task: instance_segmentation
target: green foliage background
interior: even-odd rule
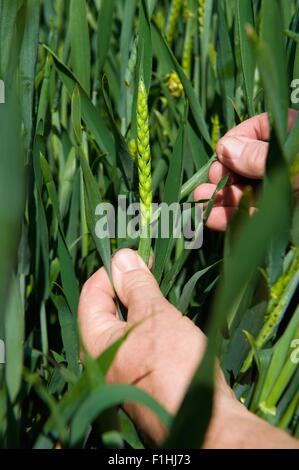
[[[219,354],[227,379],[242,402],[255,413],[299,438],[299,367],[290,360],[293,341],[299,338],[299,309],[295,298],[299,280],[299,210],[292,197],[291,176],[298,164],[299,118],[289,136],[287,125],[291,81],[299,76],[299,0],[0,0],[0,76],[6,86],[6,104],[0,106],[0,244],[0,336],[6,343],[6,365],[0,365],[0,447],[85,447],[142,448],[144,444],[130,420],[117,406],[125,401],[138,401],[152,408],[170,429],[169,447],[194,447],[201,442],[210,418],[215,354]],[[76,317],[80,286],[103,263],[109,271],[110,255],[123,246],[138,247],[133,240],[98,240],[94,233],[96,205],[103,200],[116,204],[118,194],[126,194],[128,202],[137,200],[137,173],[127,144],[136,136],[136,97],[138,78],[142,72],[149,95],[154,200],[158,202],[188,200],[195,186],[206,180],[218,137],[246,118],[265,110],[271,113],[272,132],[266,176],[260,198],[260,209],[255,217],[247,219],[248,195],[243,198],[242,207],[225,236],[205,230],[203,247],[195,252],[185,249],[181,241],[157,240],[153,246],[155,253],[154,273],[165,295],[209,335],[206,355],[194,378],[178,415],[174,420],[152,399],[131,385],[105,385],[105,374],[124,338],[96,361],[88,360],[84,369],[79,361],[79,339]],[[173,92],[178,76],[185,91]],[[172,38],[170,23],[171,17],[175,25]]]

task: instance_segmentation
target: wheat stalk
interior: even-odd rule
[[[129,140],[128,147],[128,148],[133,161],[136,161],[138,151],[137,147],[137,143],[135,139],[133,138]]]
[[[171,95],[177,98],[181,97],[183,93],[184,89],[179,77],[176,72],[172,72],[166,75],[166,83]]]
[[[206,0],[198,0],[198,25],[200,36],[202,36],[203,32],[204,24],[204,20],[206,4]]]
[[[293,248],[294,254],[294,258],[287,272],[281,275],[280,277],[272,287],[270,293],[271,303],[268,311],[266,315],[265,322],[258,335],[255,341],[256,347],[257,349],[261,349],[265,345],[279,323],[281,312],[287,303],[288,301],[288,289],[295,276],[299,271],[299,248]],[[241,372],[246,372],[250,366],[254,355],[252,350],[250,351],[242,367]]]
[[[185,22],[187,22],[189,18],[190,13],[189,4],[188,0],[183,0],[183,15]]]
[[[133,42],[131,52],[127,66],[125,73],[125,82],[127,87],[131,87],[134,78],[137,60],[137,50],[138,38],[135,38]]]
[[[211,133],[212,147],[215,152],[217,144],[220,137],[220,125],[219,116],[220,115],[216,114],[211,118],[212,126],[212,131]]]
[[[165,16],[163,11],[162,8],[159,8],[154,16],[154,21],[158,28],[161,32],[164,30],[165,24]]]
[[[171,45],[173,41],[175,32],[175,30],[180,13],[181,8],[183,4],[182,0],[172,0],[171,6],[170,8],[166,29],[166,37],[169,45]]]
[[[148,106],[148,100],[146,88],[142,76],[139,81],[137,103],[137,161],[139,180],[140,215],[140,232],[141,236],[139,248],[139,253],[147,264],[150,255],[151,243],[150,230],[152,195],[151,162],[149,129]]]
[[[187,77],[190,78],[191,70],[192,45],[194,44],[192,42],[194,30],[194,19],[193,14],[189,12],[187,22],[185,37],[183,50],[182,63],[182,67]]]

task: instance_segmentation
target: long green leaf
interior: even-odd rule
[[[96,223],[95,218],[95,211],[98,204],[102,202],[100,194],[98,190],[97,185],[89,167],[88,163],[84,155],[80,154],[80,161],[83,173],[84,182],[85,186],[86,202],[86,217],[89,230],[94,242],[97,249],[101,257],[103,263],[108,273],[111,275],[111,268],[110,264],[111,260],[110,241],[106,238],[99,239],[95,232],[95,227]]]
[[[119,405],[125,402],[135,403],[139,403],[148,407],[158,416],[167,429],[171,422],[171,416],[163,409],[161,405],[150,396],[142,390],[130,385],[104,385],[92,393],[89,397],[82,405],[73,419],[72,427],[71,444],[73,445],[79,441],[84,435],[90,423],[91,423],[96,419],[99,414],[115,405]]]
[[[90,95],[90,74],[91,66],[90,45],[86,5],[86,0],[70,0],[70,30],[71,52],[71,62],[74,73],[87,95]],[[113,2],[109,2],[110,5]]]
[[[185,285],[181,295],[180,298],[178,305],[178,310],[183,313],[187,313],[186,312],[190,303],[191,298],[197,283],[201,278],[202,277],[213,268],[215,267],[217,263],[214,264],[206,268],[196,272],[189,280]]]
[[[207,143],[211,146],[211,141],[206,123],[204,119],[203,113],[199,102],[197,98],[194,90],[190,82],[184,73],[173,53],[168,46],[157,27],[153,25],[152,30],[152,35],[154,52],[162,63],[164,62],[170,64],[170,68],[169,72],[173,69],[176,71],[181,81],[189,101],[191,111],[197,126],[203,137]]]
[[[25,147],[28,152],[29,149],[30,142],[32,135],[33,119],[32,121],[35,71],[38,47],[39,24],[40,8],[40,4],[34,0],[28,0],[26,3],[26,22],[20,54],[20,65],[21,87],[22,107],[22,111],[25,135]]]
[[[101,115],[92,103],[84,91],[81,88],[80,93],[81,97],[82,115],[88,129],[91,133],[100,148],[107,153],[108,161],[113,165],[115,158],[115,145],[114,140]],[[43,46],[49,51],[53,58],[60,77],[66,88],[71,97],[76,84],[80,86],[79,82],[72,73],[47,46]]]
[[[182,178],[183,160],[183,150],[185,130],[185,126],[182,125],[176,140],[166,181],[165,186],[163,201],[165,203],[169,206],[173,203],[177,203],[179,201]],[[173,215],[169,219],[169,238],[158,238],[155,247],[155,263],[153,272],[158,282],[160,282],[164,270],[170,255],[173,237],[172,234],[172,228],[174,220]]]
[[[109,46],[111,39],[113,20],[113,15],[115,4],[114,0],[110,0],[102,3],[98,18],[97,31],[97,73],[100,75],[106,60],[109,49]]]
[[[234,115],[234,110],[231,104],[231,100],[234,100],[235,86],[235,68],[234,57],[230,37],[228,28],[223,7],[223,2],[219,1],[218,3],[219,25],[219,43],[218,66],[218,71],[221,85],[225,99],[223,101],[223,107],[225,115],[227,127],[230,129],[235,124]]]
[[[245,26],[248,25],[254,26],[254,17],[252,0],[237,0],[236,4],[238,29],[241,53],[241,59],[243,76],[246,94],[248,111],[250,116],[253,116],[254,112],[254,103],[253,103],[255,64],[255,59],[245,30]]]

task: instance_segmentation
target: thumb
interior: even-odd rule
[[[265,172],[265,167],[268,150],[268,143],[262,141],[246,138],[248,137],[236,137],[228,136],[223,138],[218,142],[217,151],[218,158],[227,168],[244,177],[258,179],[262,179]]]
[[[138,321],[164,307],[168,303],[162,294],[154,277],[143,261],[135,251],[128,249],[123,249],[116,253],[112,261],[112,272],[114,287],[117,294],[121,301],[128,309],[128,320]]]

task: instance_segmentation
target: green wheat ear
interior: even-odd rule
[[[206,5],[206,0],[198,0],[198,25],[200,36],[202,36],[204,25],[204,20]]]
[[[299,270],[299,249],[296,247],[293,248],[294,258],[290,266],[286,272],[281,275],[271,289],[270,296],[272,302],[269,305],[264,324],[261,329],[255,341],[256,347],[259,351],[265,345],[277,327],[281,317],[281,313],[288,303],[288,289],[294,277]],[[251,365],[254,356],[253,351],[250,351],[245,360],[241,369],[241,372],[245,373]]]
[[[137,154],[137,143],[135,139],[130,139],[129,144],[128,142],[128,147],[131,157],[135,163],[136,160]]]
[[[182,61],[182,67],[187,77],[190,78],[191,72],[191,66],[192,48],[193,44],[194,24],[194,17],[193,15],[190,11],[188,14],[186,30],[184,43]]]
[[[137,106],[137,161],[139,180],[140,214],[140,226],[141,236],[139,248],[139,253],[143,258],[146,263],[148,263],[151,245],[150,232],[152,193],[151,162],[149,129],[148,106],[148,101],[147,92],[144,83],[143,78],[140,78],[138,89]]]
[[[165,18],[164,13],[161,7],[157,10],[157,11],[155,15],[154,16],[154,21],[160,31],[163,32],[165,25]]]
[[[167,22],[166,31],[166,36],[168,44],[171,45],[173,41],[176,27],[177,23],[180,13],[181,8],[183,4],[182,0],[172,0],[172,1]]]
[[[220,123],[219,116],[217,113],[211,118],[212,128],[211,137],[212,143],[212,147],[214,152],[216,151],[216,147],[220,137]]]
[[[167,86],[172,96],[179,98],[181,97],[184,91],[184,89],[179,77],[176,72],[171,72],[165,76]]]

